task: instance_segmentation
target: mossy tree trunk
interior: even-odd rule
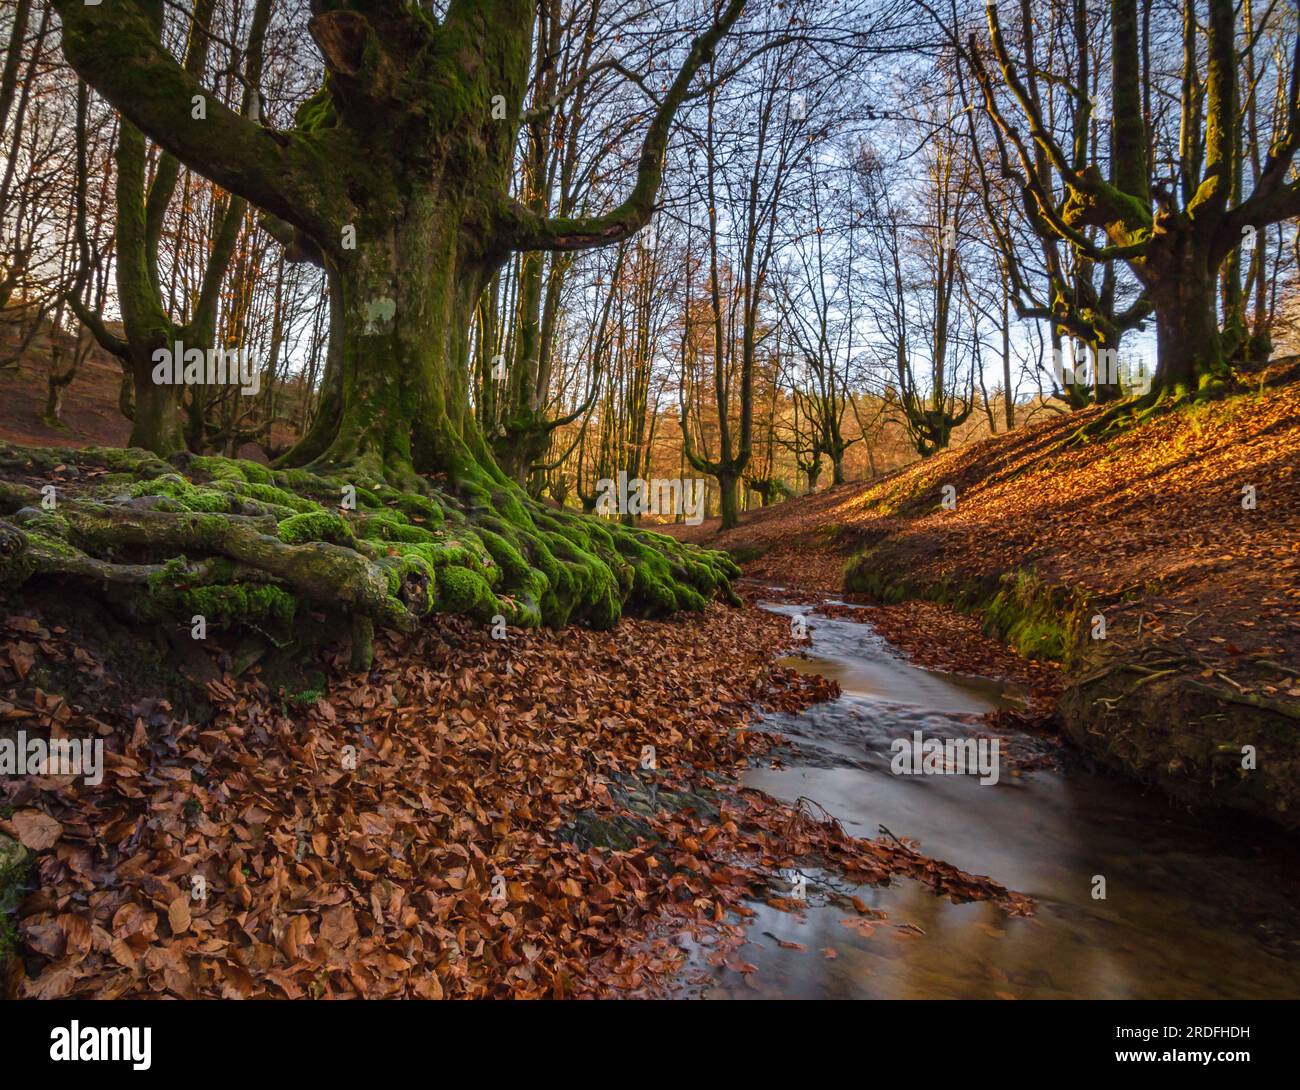
[[[1087,254],[1070,253],[1069,243],[1039,210],[1033,192],[1021,183],[1023,214],[1037,237],[1043,289],[1028,275],[1011,222],[996,199],[973,117],[968,114],[968,131],[980,182],[979,191],[1005,279],[1003,310],[1010,303],[1020,318],[1049,323],[1053,349],[1059,350],[1065,338],[1096,352],[1118,352],[1125,332],[1142,326],[1152,310],[1149,298],[1142,294],[1122,311],[1117,306],[1117,279],[1113,262],[1102,263],[1100,288],[1095,281],[1097,265]],[[1035,26],[1027,0],[1022,0],[1020,33],[1024,64],[1024,94],[1028,109],[1041,115],[1040,76],[1050,74],[1039,70]],[[1071,381],[1059,375],[1056,393],[1072,410],[1123,399],[1122,386],[1095,374],[1090,382]],[[1095,147],[1098,125],[1092,103],[1085,99],[1074,109],[1068,161],[1076,173],[1085,170],[1090,147]],[[1086,3],[1075,3],[1069,29],[1075,54],[1072,78],[1074,87],[1092,86],[1089,14]],[[1043,142],[1035,141],[1022,165],[1038,191],[1054,190],[1052,161]],[[1006,140],[999,140],[1003,178],[1017,182]],[[1013,400],[1005,397],[1008,431],[1013,427]],[[1004,389],[1011,389],[1009,361],[1004,350]],[[976,64],[977,73],[983,82],[984,69]],[[1004,348],[1007,330],[1003,320]]]
[[[1195,4],[1184,5],[1183,54],[1184,87],[1178,168],[1180,193],[1170,192],[1154,182],[1144,91],[1138,0],[1111,0],[1110,70],[1112,133],[1109,180],[1096,163],[1084,165],[1053,140],[1032,92],[1008,51],[995,4],[987,7],[990,45],[1001,75],[1029,126],[1027,137],[1009,119],[972,36],[969,57],[981,85],[986,109],[997,124],[1004,154],[1004,172],[1019,178],[1039,229],[1072,246],[1077,256],[1097,263],[1126,261],[1155,310],[1159,351],[1156,376],[1146,401],[1206,396],[1222,390],[1231,374],[1227,349],[1235,339],[1229,314],[1227,346],[1216,315],[1220,271],[1231,253],[1266,226],[1300,214],[1300,183],[1290,178],[1291,164],[1300,143],[1300,34],[1293,43],[1292,76],[1281,109],[1279,129],[1248,198],[1241,199],[1242,116],[1239,108],[1237,12],[1233,0],[1209,0],[1206,19],[1199,20]],[[1033,162],[1041,152],[1062,182],[1068,198],[1060,207]],[[1106,244],[1094,244],[1087,231],[1100,228]],[[1203,95],[1196,90],[1204,64]]]
[[[566,99],[563,92],[580,73],[590,70],[604,46],[598,27],[602,12],[599,3],[586,5],[580,18],[561,0],[539,0],[534,75],[524,126],[525,146],[520,191],[533,215],[570,217],[593,198],[592,178],[582,167],[592,143],[591,123],[600,120],[592,108],[604,92],[595,84],[581,82]],[[549,415],[557,406],[548,405],[558,324],[566,277],[573,266],[572,255],[535,252],[522,254],[514,270],[517,295],[511,326],[514,348],[504,383],[482,382],[480,420],[489,420],[488,437],[498,464],[511,479],[535,492],[541,487],[545,460],[555,431],[587,415],[597,395],[600,370],[593,359],[591,384],[572,411]],[[479,334],[495,334],[496,315],[484,307]]]
[[[1155,380],[1154,393],[1179,397],[1197,396],[1204,390],[1224,383],[1230,374],[1216,312],[1217,281],[1206,246],[1198,245],[1182,231],[1170,236],[1161,247],[1159,234],[1147,263],[1160,262],[1168,267],[1168,273],[1154,278],[1156,285],[1151,294],[1156,306],[1157,351],[1160,364]]]
[[[740,478],[739,473],[729,471],[724,469],[715,473],[719,488],[719,503],[722,528],[731,528],[739,525],[739,492],[738,483]]]
[[[326,257],[338,318],[332,334],[338,339],[337,409],[326,414],[320,431],[286,457],[287,465],[310,461],[329,468],[363,467],[376,477],[400,480],[415,472],[477,476],[471,467],[493,465],[469,406],[468,330],[478,298],[494,270],[493,260],[464,228],[466,195],[426,190],[413,192],[386,214],[355,223],[357,246]]]
[[[132,123],[192,168],[264,209],[294,232],[295,244],[317,256],[330,272],[340,313],[333,331],[340,339],[336,404],[288,461],[314,460],[332,467],[353,463],[395,479],[442,473],[472,487],[505,482],[468,407],[468,334],[479,294],[513,251],[576,250],[614,243],[639,230],[653,211],[671,122],[695,76],[740,14],[744,0],[732,0],[692,45],[647,127],[634,186],[624,202],[605,215],[576,219],[546,217],[509,197],[515,142],[528,79],[536,6],[529,0],[452,0],[440,23],[421,7],[390,0],[340,0],[316,5],[308,26],[328,73],[320,91],[300,110],[294,129],[276,133],[209,100],[203,122],[190,117],[191,99],[204,93],[195,76],[163,50],[151,28],[156,0],[119,0],[91,7],[78,0],[54,0],[64,22],[63,49],[73,67]]]

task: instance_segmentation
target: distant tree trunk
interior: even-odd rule
[[[1010,340],[1009,288],[1005,279],[1003,279],[1001,317],[1000,325],[1001,339],[1001,353],[1003,380],[1004,412],[1006,428],[1008,432],[1015,428],[1015,400],[1012,383],[1011,351]]]

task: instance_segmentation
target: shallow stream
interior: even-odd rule
[[[1134,784],[1095,773],[1067,755],[1062,771],[1002,772],[996,784],[982,785],[977,775],[894,775],[891,743],[918,730],[937,740],[988,732],[978,718],[992,709],[1017,703],[1017,694],[992,681],[941,674],[911,665],[867,624],[808,614],[807,658],[788,658],[784,664],[838,680],[844,695],[795,715],[771,715],[764,725],[788,737],[798,751],[778,768],[753,768],[744,781],[782,800],[814,799],[856,836],[876,837],[881,826],[919,843],[920,851],[1034,897],[1038,910],[1030,918],[1009,918],[992,903],[953,904],[914,880],[894,880],[889,887],[855,887],[836,877],[807,870],[807,910],[798,916],[760,904],[738,958],[757,967],[752,973],[716,968],[704,995],[830,998],[1300,998],[1300,853],[1292,840],[1254,823],[1192,815]],[[888,914],[868,937],[840,922],[853,914],[826,900],[826,882]],[[1007,740],[1031,752],[1048,743],[1024,734]],[[793,616],[804,608],[768,603],[764,607]],[[1105,879],[1105,899],[1094,898],[1097,875]]]

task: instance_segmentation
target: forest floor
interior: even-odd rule
[[[1130,772],[1214,791],[1206,754],[1239,728],[1274,732],[1259,743],[1264,784],[1222,801],[1250,810],[1289,805],[1300,776],[1292,708],[1299,696],[1300,388],[1293,384],[1166,416],[1112,441],[1069,450],[1058,445],[1087,415],[1043,423],[917,464],[877,482],[839,488],[750,514],[736,531],[675,527],[677,535],[731,549],[755,581],[741,585],[746,604],[663,621],[625,620],[611,632],[511,630],[505,641],[463,618],[435,617],[415,636],[380,635],[369,675],[350,674],[340,648],[288,683],[264,640],[225,633],[198,645],[184,632],[130,630],[108,610],[51,584],[0,600],[0,737],[98,737],[106,743],[103,781],[32,776],[0,778],[0,839],[21,842],[28,858],[6,909],[7,993],[26,997],[575,996],[668,994],[691,985],[682,940],[689,937],[715,967],[745,975],[743,923],[756,903],[798,912],[781,872],[792,866],[833,867],[859,883],[914,877],[952,900],[987,899],[1012,916],[1034,911],[1026,897],[922,854],[907,839],[857,840],[818,807],[783,803],[741,785],[738,774],[755,761],[783,761],[782,741],[762,729],[762,709],[792,711],[836,694],[835,684],[775,664],[794,645],[789,620],[754,606],[778,582],[785,597],[864,619],[925,667],[1010,680],[1033,697],[1024,710],[993,713],[1039,729],[1057,712]],[[1210,689],[1206,730],[1184,733],[1159,710],[1186,717],[1188,684]],[[846,897],[844,916],[878,925],[880,911]],[[1095,690],[1128,671],[1137,666],[1133,690]],[[1095,612],[1106,616],[1107,640],[1086,640]],[[1101,701],[1127,718],[1081,714]],[[942,507],[943,484],[955,488],[955,508]],[[1134,716],[1158,727],[1143,738]]]
[[[131,427],[118,406],[123,368],[115,359],[95,347],[87,355],[72,382],[65,388],[62,419],[64,427],[51,427],[41,419],[46,400],[51,363],[50,340],[42,330],[20,354],[19,326],[10,312],[0,311],[0,359],[8,362],[0,368],[0,438],[19,444],[42,446],[125,446]]]
[[[52,426],[42,418],[48,393],[48,379],[51,369],[51,337],[44,327],[23,347],[18,309],[0,310],[0,440],[24,445],[84,448],[94,446],[123,447],[129,439],[131,425],[119,407],[123,368],[118,360],[96,346],[92,346],[64,391],[60,426]],[[239,456],[263,462],[267,459],[256,443],[245,443]],[[293,429],[277,424],[275,435],[278,444],[287,445],[295,436]],[[63,336],[60,368],[66,367],[74,338]],[[294,408],[298,404],[296,387],[290,391],[288,400]],[[109,323],[110,331],[121,333],[116,323]]]
[[[996,664],[978,661],[988,643],[974,642],[964,658],[930,649],[934,631],[955,625],[1005,638],[1021,655],[1066,666],[1062,711],[1067,732],[1110,763],[1161,785],[1175,796],[1251,810],[1293,827],[1300,816],[1300,391],[1293,358],[1273,372],[1289,381],[1221,401],[1165,414],[1104,442],[1067,446],[1069,435],[1100,409],[1046,421],[925,460],[873,482],[848,484],[745,514],[739,527],[722,533],[716,521],[666,528],[678,538],[729,550],[753,578],[811,591],[849,591],[850,602],[893,603],[869,617],[882,633],[928,664],[987,674]],[[1259,777],[1235,767],[1245,744],[1259,750]]]
[[[70,777],[3,777],[0,831],[24,844],[35,860],[15,908],[7,989],[21,997],[309,997],[657,995],[684,987],[682,938],[690,936],[716,968],[752,973],[740,955],[748,900],[798,912],[779,873],[795,865],[831,866],[859,883],[914,877],[955,901],[985,899],[1018,916],[1033,911],[1028,899],[924,855],[903,840],[855,840],[827,815],[740,787],[736,774],[754,758],[779,759],[776,737],[756,728],[761,707],[794,710],[837,693],[835,684],[772,664],[792,643],[788,620],[747,604],[668,621],[625,620],[614,630],[512,631],[505,642],[462,618],[444,618],[414,637],[381,636],[369,676],[349,675],[345,656],[325,657],[320,688],[293,692],[270,683],[245,646],[208,640],[183,669],[201,699],[161,699],[138,652],[113,619],[50,590],[0,609],[0,733],[104,738],[106,771],[98,786]],[[881,912],[846,897],[845,916],[881,923]]]

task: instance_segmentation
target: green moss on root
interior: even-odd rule
[[[301,513],[308,513],[323,509],[319,503],[270,484],[244,483],[228,480],[223,480],[216,483],[216,487],[234,493],[239,496],[252,498],[270,506]]]
[[[179,474],[167,474],[153,479],[136,483],[127,490],[127,495],[133,498],[152,496],[172,500],[176,510],[219,513],[229,513],[234,505],[231,496],[220,491],[207,488],[198,488]]]
[[[412,524],[400,513],[389,509],[376,512],[368,512],[358,519],[358,534],[363,538],[386,541],[396,541],[409,543],[430,542],[437,540],[437,536],[431,529]]]
[[[499,614],[518,627],[581,621],[601,629],[615,624],[626,609],[657,616],[703,608],[712,595],[735,600],[729,584],[740,572],[730,558],[655,533],[541,505],[480,468],[457,480],[454,496],[444,484],[409,475],[402,490],[364,475],[361,465],[344,477],[302,469],[278,470],[234,459],[177,455],[175,467],[138,452],[128,457],[106,459],[119,474],[140,468],[136,477],[111,477],[70,499],[55,518],[37,514],[33,489],[15,484],[2,497],[31,547],[27,561],[11,558],[0,576],[20,583],[38,570],[117,587],[113,593],[139,599],[149,617],[173,616],[186,622],[194,614],[230,622],[286,621],[307,604],[353,626],[358,662],[366,661],[366,638],[356,619],[408,628],[414,619],[436,611],[466,614],[487,621]],[[353,488],[357,509],[342,513],[337,507]],[[81,458],[77,452],[63,452],[48,465]]]
[[[278,533],[281,540],[289,544],[298,544],[315,540],[341,545],[351,545],[355,539],[352,529],[340,516],[323,510],[316,510],[293,515],[279,522]]]
[[[464,568],[452,566],[444,569],[439,575],[435,607],[441,612],[470,615],[479,620],[486,621],[499,612],[499,603],[485,579],[477,573]]]
[[[292,621],[297,609],[297,597],[275,584],[232,583],[180,588],[161,586],[151,587],[151,598],[154,609],[160,617],[178,617],[187,623],[193,615],[200,615],[210,622],[215,620],[226,623],[273,622],[287,627]]]
[[[206,475],[213,480],[217,480],[238,483],[273,484],[272,472],[266,467],[252,461],[209,456],[193,458],[188,464],[188,468]]]

